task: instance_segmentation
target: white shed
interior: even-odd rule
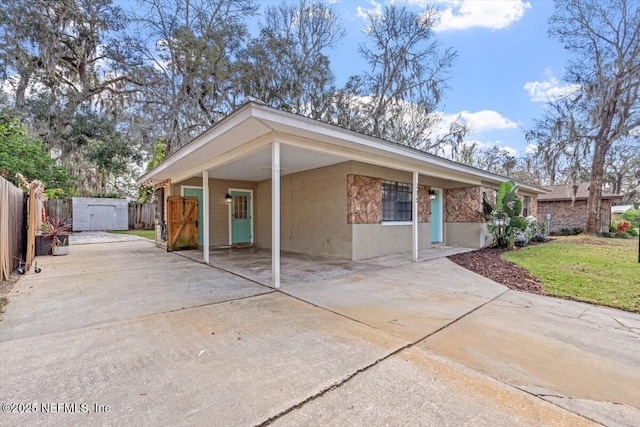
[[[88,198],[74,197],[72,200],[73,218],[73,231],[95,231],[124,230],[128,230],[128,205],[126,199]]]

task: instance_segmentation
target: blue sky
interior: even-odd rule
[[[540,116],[545,98],[564,93],[569,88],[562,83],[563,70],[568,57],[560,42],[547,36],[547,21],[554,8],[553,1],[506,1],[457,0],[436,2],[425,0],[395,0],[396,4],[404,5],[419,13],[426,4],[435,4],[440,8],[442,17],[436,35],[443,45],[454,48],[459,54],[451,72],[450,87],[440,108],[450,118],[461,114],[475,130],[467,138],[468,142],[474,141],[485,147],[496,144],[518,155],[524,154],[527,144],[523,129],[529,128],[535,118]],[[339,50],[331,52],[332,64],[341,85],[351,75],[366,67],[365,63],[357,58],[357,45],[365,40],[362,31],[364,22],[363,11],[378,10],[385,4],[386,0],[339,0],[332,2],[342,18],[347,35],[341,42]]]
[[[534,119],[541,115],[545,99],[568,92],[571,88],[562,82],[563,69],[569,59],[560,42],[547,36],[547,21],[553,11],[554,5],[552,0],[342,0],[324,0],[334,5],[348,34],[339,43],[338,48],[329,52],[333,69],[336,74],[338,86],[343,85],[350,75],[361,73],[368,66],[358,55],[358,45],[365,41],[363,29],[366,22],[365,15],[367,11],[379,11],[390,1],[419,13],[429,4],[440,8],[441,18],[435,35],[443,46],[455,48],[459,57],[451,70],[448,90],[440,107],[447,121],[461,115],[474,130],[465,140],[475,142],[484,148],[497,145],[508,150],[515,155],[524,155],[527,146],[524,129],[530,128]],[[267,6],[280,4],[282,0],[255,0],[262,10]],[[135,0],[115,0],[126,10],[138,4]],[[257,35],[257,18],[250,26],[253,36]],[[295,4],[299,0],[285,0]]]

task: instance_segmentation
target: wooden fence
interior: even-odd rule
[[[151,203],[139,204],[135,203],[128,206],[128,225],[129,229],[153,229],[155,225],[155,221],[156,207],[155,203]],[[46,211],[48,216],[64,219],[73,220],[72,198],[62,200],[49,200],[45,202]]]
[[[20,261],[24,259],[26,237],[25,216],[25,210],[26,194],[20,189],[16,187],[4,178],[0,177],[0,281],[7,279],[12,271],[19,266]]]
[[[46,215],[53,218],[57,218],[61,220],[72,220],[72,198],[68,199],[58,199],[48,200],[44,202],[46,210]]]
[[[131,229],[152,229],[155,225],[155,203],[136,204],[138,203],[129,205],[129,211],[128,215],[129,227]]]

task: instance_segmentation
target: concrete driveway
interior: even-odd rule
[[[102,244],[73,246],[70,256],[40,258],[43,273],[24,275],[9,296],[11,301],[0,323],[0,402],[4,405],[0,425],[430,425],[592,425],[640,425],[639,315],[514,292],[459,268],[443,259],[291,285],[279,292],[240,277],[157,249],[146,241]]]

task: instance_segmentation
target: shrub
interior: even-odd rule
[[[584,228],[580,227],[575,227],[571,228],[564,228],[560,230],[559,234],[563,236],[569,236],[582,234],[584,232]]]
[[[523,247],[527,245],[528,241],[527,237],[525,234],[521,234],[517,236],[514,241],[514,245],[518,247]]]
[[[533,242],[544,242],[546,241],[546,237],[544,234],[540,233],[534,233],[530,240]]]
[[[624,212],[624,213],[622,217],[624,221],[625,220],[630,222],[633,224],[638,224],[638,220],[640,216],[640,209],[631,209]]]
[[[616,229],[617,232],[620,233],[626,232],[631,226],[631,222],[629,221],[623,220],[618,222]]]

